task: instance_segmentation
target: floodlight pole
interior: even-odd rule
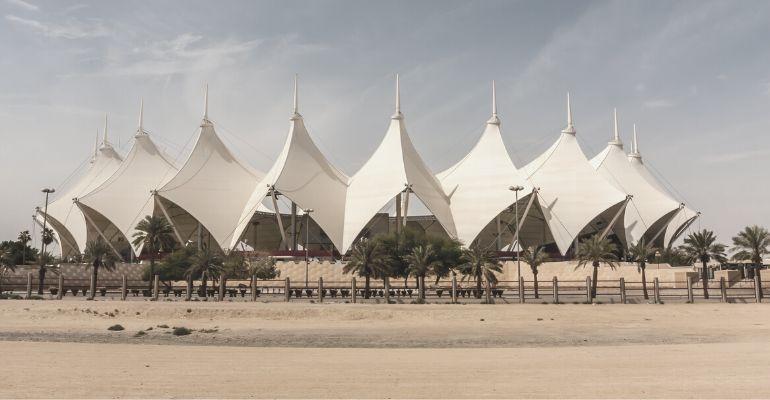
[[[521,247],[519,243],[519,222],[518,203],[519,197],[518,193],[525,188],[517,184],[517,186],[510,186],[508,190],[514,191],[515,195],[515,211],[516,229],[514,237],[514,242],[518,251]],[[520,251],[516,252],[517,266],[517,280],[521,280]]]
[[[307,290],[309,283],[309,249],[308,245],[309,241],[309,227],[310,215],[314,210],[310,208],[303,210],[306,216],[306,222],[305,226],[306,234],[306,238],[304,246],[305,248],[305,256],[306,272],[305,287]]]
[[[43,223],[43,227],[41,235],[41,247],[40,262],[39,277],[38,294],[43,295],[43,283],[45,271],[45,249],[46,245],[45,240],[47,224],[47,209],[49,201],[49,195],[55,192],[55,189],[51,188],[45,188],[41,190],[45,195],[44,218]]]

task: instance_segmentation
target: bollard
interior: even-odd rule
[[[32,295],[32,273],[28,271],[27,278],[26,295],[26,299],[30,299]]]
[[[755,297],[755,301],[759,304],[762,300],[761,284],[760,275],[755,272],[754,279]]]
[[[554,304],[559,304],[559,296],[558,283],[558,279],[555,275],[553,278],[552,288],[553,294],[553,300]]]
[[[192,297],[193,287],[193,281],[191,276],[190,276],[187,281],[186,294],[186,301],[190,301]]]
[[[451,293],[452,303],[455,304],[457,303],[457,279],[456,274],[453,270],[452,274],[451,287]]]
[[[351,295],[352,303],[356,303],[357,297],[357,293],[356,280],[354,276],[351,281]]]
[[[251,287],[251,301],[256,301],[257,297],[257,276],[253,274],[252,278]]]
[[[223,301],[226,289],[226,279],[224,274],[222,274],[221,276],[220,274],[219,284],[218,297],[218,301]]]
[[[121,289],[121,300],[124,301],[126,300],[127,294],[127,278],[125,274],[123,276],[122,274]]]
[[[285,286],[284,290],[285,294],[285,301],[288,302],[290,301],[291,294],[290,285],[290,279],[291,278],[287,277],[285,279]]]
[[[155,274],[153,280],[153,300],[157,301],[159,297],[159,275]]]
[[[519,302],[523,304],[525,301],[525,296],[524,281],[523,277],[519,277],[518,287],[519,297]]]
[[[386,302],[386,304],[390,304],[390,290],[389,277],[385,277],[383,278],[384,290],[384,294]]]
[[[727,289],[725,279],[724,277],[720,277],[720,288],[721,302],[725,303],[728,301],[727,298]]]
[[[588,303],[592,303],[591,286],[591,279],[588,275],[586,278],[586,297],[587,295],[586,302]]]
[[[324,292],[323,283],[323,279],[324,278],[320,277],[318,279],[318,300],[319,302],[323,302]]]
[[[654,281],[654,288],[653,286],[654,292],[654,303],[657,304],[661,304],[660,287],[659,282],[659,278],[655,276]]]
[[[58,284],[57,299],[60,300],[63,298],[64,292],[63,294],[64,289],[63,282],[63,275],[61,271],[60,270],[58,277]]]
[[[620,291],[621,303],[623,304],[627,304],[625,280],[622,276],[620,279]]]
[[[687,276],[687,290],[688,302],[690,303],[694,303],[693,286],[692,278],[691,276]]]

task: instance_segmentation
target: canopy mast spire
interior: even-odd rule
[[[205,85],[204,100],[204,114],[203,118],[206,122],[207,121],[209,120],[208,115],[208,84]]]
[[[294,81],[293,102],[293,113],[294,117],[299,116],[298,109],[298,74],[294,74]]]
[[[102,146],[106,146],[108,143],[107,127],[108,125],[108,113],[105,113],[104,124],[103,136],[102,141]]]
[[[622,148],[622,142],[620,139],[619,131],[619,127],[617,113],[617,109],[615,108],[614,107],[613,111],[614,133],[613,138],[609,143],[613,145],[621,146]]]
[[[499,124],[500,122],[497,112],[496,91],[496,89],[495,80],[492,80],[492,115],[488,121],[486,122],[489,124]]]
[[[396,91],[395,108],[395,112],[392,118],[402,118],[400,96],[400,84],[399,75],[397,72],[396,77]]]
[[[639,154],[638,148],[637,133],[636,128],[636,124],[633,124],[633,153],[638,154]]]
[[[96,132],[96,134],[93,152],[93,156],[91,162],[92,163],[94,163],[96,160],[98,152],[99,144],[99,131],[97,127]]]
[[[138,130],[141,132],[143,132],[143,98],[140,98],[140,108],[138,124]]]
[[[565,133],[575,134],[576,132],[574,127],[573,118],[570,99],[570,94],[571,93],[567,92],[567,126],[561,131]]]

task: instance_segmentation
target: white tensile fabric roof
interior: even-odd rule
[[[269,171],[257,185],[242,211],[236,227],[229,238],[229,249],[235,248],[254,213],[263,207],[262,203],[269,194],[272,189],[296,203],[301,209],[314,209],[310,216],[324,231],[332,242],[338,249],[342,248],[343,236],[343,224],[348,176],[331,164],[314,143],[305,126],[302,116],[298,113],[297,102],[297,91],[295,82],[294,113],[290,120],[290,129],[282,151]]]
[[[98,212],[108,219],[131,242],[137,223],[148,215],[152,215],[154,206],[151,192],[162,186],[166,182],[177,172],[177,168],[173,164],[154,143],[147,133],[142,130],[141,117],[139,127],[132,147],[120,166],[112,176],[99,186],[79,199],[79,203]],[[141,246],[136,247],[131,244],[137,254],[141,251]]]
[[[185,164],[181,167],[176,175],[158,190],[158,195],[171,201],[185,210],[206,228],[221,248],[228,248],[234,229],[237,225],[243,210],[257,184],[264,174],[258,172],[238,160],[228,149],[217,134],[212,123],[208,118],[207,99],[204,116],[196,143]]]
[[[618,190],[598,174],[589,163],[577,140],[568,96],[568,125],[561,133],[557,141],[545,152],[522,169],[532,185],[539,188],[539,203],[547,224],[561,253],[565,254],[582,229],[597,216],[609,208],[625,201],[626,195]]]
[[[344,237],[339,251],[344,254],[350,247],[369,221],[393,198],[406,189],[407,184],[411,190],[435,216],[438,221],[451,237],[456,237],[456,230],[451,210],[449,198],[444,192],[440,183],[425,164],[414,147],[408,135],[400,109],[400,95],[397,78],[396,101],[396,111],[391,119],[389,127],[382,141],[371,157],[351,179],[347,193],[344,223]]]
[[[500,130],[500,122],[497,113],[493,83],[493,106],[492,117],[488,120],[481,136],[469,153],[455,165],[437,174],[446,192],[450,194],[452,212],[457,232],[457,238],[466,245],[470,245],[489,222],[508,207],[515,202],[514,195],[509,186],[524,186],[524,193],[530,193],[532,188],[528,181],[522,176],[512,161],[505,147]]]
[[[645,176],[647,172],[636,149],[636,133],[634,128],[634,144],[631,155],[626,155],[619,134],[616,112],[614,118],[614,138],[610,141],[605,149],[591,160],[593,167],[612,184],[621,191],[633,196],[624,213],[624,223],[626,239],[629,244],[635,244],[647,233],[654,235],[658,232],[647,232],[653,228],[657,231],[665,228],[665,222],[669,221],[675,212],[679,211],[679,203],[650,183]],[[663,222],[664,226],[658,226]]]
[[[66,191],[59,195],[57,199],[48,205],[48,220],[60,238],[60,249],[63,255],[70,251],[81,253],[85,248],[88,230],[85,219],[81,211],[74,202],[74,200],[96,188],[112,175],[120,166],[122,159],[109,142],[107,138],[107,125],[105,116],[105,125],[101,145],[97,148],[86,172]],[[68,233],[74,243],[69,243],[66,238]]]

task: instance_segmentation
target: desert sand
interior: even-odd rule
[[[0,306],[0,351],[4,364],[0,397],[49,398],[173,397],[238,398],[268,397],[421,398],[518,398],[522,397],[615,398],[661,397],[692,398],[770,398],[770,306],[763,304],[572,305],[394,305],[358,304],[72,301],[1,301]],[[188,336],[173,336],[171,329],[182,326],[195,330]],[[124,326],[123,332],[106,330],[115,323]]]

